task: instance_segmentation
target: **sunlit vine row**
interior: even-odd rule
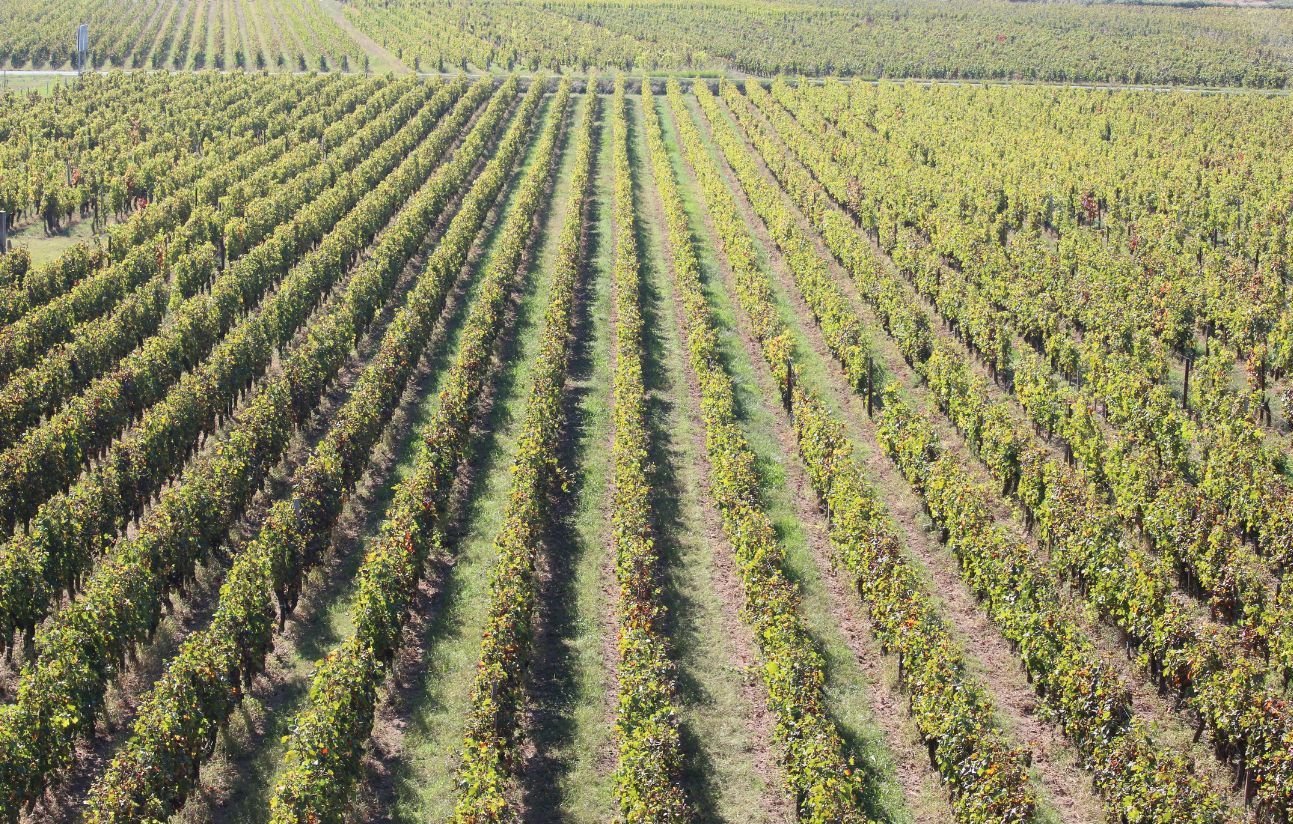
[[[1213,729],[1218,756],[1235,762],[1265,812],[1282,816],[1289,806],[1287,741],[1291,740],[1283,696],[1266,684],[1266,664],[1254,651],[1253,638],[1220,627],[1196,626],[1171,598],[1170,573],[1132,539],[1124,538],[1117,514],[1071,468],[1050,459],[1034,434],[1017,429],[1003,405],[988,398],[986,386],[970,372],[964,356],[926,333],[919,346],[902,345],[912,303],[893,282],[885,282],[884,267],[854,228],[838,221],[822,225],[825,238],[856,279],[905,351],[923,352],[911,362],[923,374],[949,417],[966,435],[1004,490],[1013,493],[1036,523],[1059,568],[1078,578],[1088,599],[1121,628],[1131,644],[1141,649],[1148,672],[1157,683],[1176,692],[1197,715],[1201,726]]]
[[[294,474],[294,495],[272,507],[257,537],[239,554],[225,582],[211,626],[188,639],[162,679],[152,688],[134,725],[134,734],[91,793],[87,821],[135,821],[141,816],[161,817],[181,803],[193,787],[197,769],[213,750],[216,734],[262,665],[272,643],[275,614],[281,623],[294,610],[304,574],[319,561],[347,496],[359,481],[425,347],[449,289],[508,172],[518,146],[506,142],[474,185],[385,335],[379,348],[306,463]],[[539,163],[528,178],[520,206],[503,231],[512,244],[497,265],[514,269],[525,234],[516,228],[531,224],[550,165]],[[418,202],[435,205],[429,190],[411,200],[392,235],[403,246],[396,258],[428,232],[435,213]],[[539,144],[540,158],[550,155],[554,140]]]
[[[618,596],[617,611],[618,637],[616,738],[619,746],[615,786],[622,818],[627,822],[682,822],[690,820],[691,811],[680,782],[683,760],[677,701],[676,675],[665,635],[667,609],[661,598],[661,560],[654,533],[646,395],[643,376],[644,340],[641,294],[643,287],[638,241],[628,115],[623,76],[617,76],[611,106],[613,181],[612,223],[615,242],[613,273],[615,331],[613,387],[613,489],[611,522]]]
[[[276,351],[287,343],[398,204],[386,198],[396,179],[386,176],[421,141],[416,160],[400,178],[400,189],[411,194],[417,175],[428,173],[489,89],[483,81],[432,131],[437,116],[457,94],[451,89],[396,113],[381,131],[395,129],[401,121],[409,121],[346,178],[345,185],[299,214],[303,236],[320,242],[297,263],[287,252],[298,244],[297,230],[289,229],[280,240],[284,247],[264,256],[249,254],[231,268],[220,289],[193,306],[193,324],[179,327],[131,360],[121,381],[104,385],[120,397],[152,375],[179,377],[173,385],[158,380],[157,390],[163,396],[122,439],[116,442],[96,469],[39,507],[28,530],[13,537],[0,551],[0,597],[6,640],[18,629],[30,635],[55,592],[73,590],[100,550],[131,517],[138,517],[167,480],[232,411],[253,380],[268,367]],[[187,344],[183,332],[205,334],[215,350],[195,371],[183,373]],[[214,333],[234,318],[246,298],[256,296],[280,278],[283,282],[266,303],[217,340]],[[20,447],[56,430],[48,427],[33,431]],[[88,415],[66,416],[73,425],[85,425]],[[452,169],[459,180],[466,172],[462,159]],[[56,434],[46,435],[57,446]]]

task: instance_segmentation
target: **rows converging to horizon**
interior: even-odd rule
[[[709,4],[358,2],[144,1],[133,21],[101,24],[95,72],[0,101],[0,587],[0,819],[17,821],[340,822],[346,821],[1287,822],[1293,815],[1293,592],[1282,580],[1293,559],[1293,307],[1290,303],[1290,99],[1257,91],[1210,94],[1024,84],[870,82],[864,40],[837,65],[812,67],[758,39],[740,64],[730,40],[762,31],[773,11],[755,8],[700,47],[688,39],[693,17],[744,8],[742,0]],[[1015,79],[1283,87],[1277,66],[1238,57],[1251,71],[1165,60],[1133,78],[1111,57],[1089,73],[1018,71]],[[0,36],[12,65],[64,67],[34,21],[24,38]],[[787,3],[786,29],[858,9]],[[1177,32],[1184,9],[1146,7],[1142,23]],[[989,59],[956,76],[1001,80]],[[939,20],[941,11],[914,2],[910,19]]]

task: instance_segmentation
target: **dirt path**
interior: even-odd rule
[[[412,71],[392,53],[353,24],[345,14],[337,0],[317,0],[323,10],[359,47],[361,52],[366,54],[370,57],[372,71],[382,73],[391,71],[401,74],[409,73]],[[358,70],[362,67],[357,66],[352,70]]]

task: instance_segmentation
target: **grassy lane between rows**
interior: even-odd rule
[[[664,598],[669,608],[670,634],[677,659],[683,735],[689,762],[685,780],[700,821],[765,823],[790,821],[790,811],[778,797],[781,778],[761,760],[770,757],[759,731],[762,698],[751,688],[757,676],[751,671],[753,642],[735,614],[734,604],[725,602],[716,555],[724,539],[709,498],[704,438],[697,405],[687,378],[687,356],[675,314],[678,297],[670,274],[663,211],[643,134],[640,96],[631,108],[638,143],[633,152],[642,174],[638,177],[644,280],[643,306],[648,419],[652,437],[658,540],[664,565]],[[703,274],[712,278],[717,270],[712,248],[703,241],[697,244]],[[698,218],[699,203],[684,190],[688,209]],[[672,140],[670,124],[663,122],[667,141]]]
[[[600,96],[598,138],[585,258],[587,262],[575,323],[577,337],[566,386],[567,428],[562,458],[568,485],[550,541],[550,550],[540,559],[540,590],[530,691],[531,746],[527,750],[521,776],[526,822],[551,821],[558,809],[561,820],[589,824],[613,819],[615,808],[611,782],[614,754],[612,738],[614,630],[611,620],[612,579],[609,514],[612,304],[610,278],[613,260],[610,96]]]
[[[708,283],[711,310],[720,328],[723,355],[736,390],[737,409],[748,441],[757,457],[757,467],[763,481],[766,508],[785,550],[785,569],[788,577],[798,585],[802,593],[801,611],[806,627],[825,663],[827,707],[846,744],[855,765],[867,774],[866,786],[871,792],[865,800],[869,816],[885,822],[914,822],[895,778],[896,770],[883,733],[871,713],[867,681],[836,620],[820,574],[813,563],[807,531],[794,503],[797,493],[790,483],[788,462],[796,459],[784,451],[775,432],[777,411],[767,403],[771,395],[760,382],[754,360],[744,344],[737,307],[721,278]],[[760,247],[760,265],[767,266],[766,250]]]
[[[531,359],[542,333],[542,312],[549,294],[549,276],[574,164],[568,136],[551,199],[553,205],[542,224],[540,246],[525,277],[526,291],[516,308],[512,328],[513,341],[499,353],[504,367],[495,383],[492,408],[470,458],[474,487],[462,505],[455,559],[442,587],[434,596],[434,608],[416,641],[421,656],[414,667],[419,675],[404,698],[402,745],[388,766],[394,799],[380,820],[415,822],[446,820],[452,812],[455,798],[455,774],[474,670],[480,654],[481,635],[486,615],[489,574],[494,562],[493,543],[507,499],[521,411],[530,386]],[[566,129],[579,120],[585,100],[573,96]]]

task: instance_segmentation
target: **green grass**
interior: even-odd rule
[[[514,343],[495,386],[495,400],[483,438],[474,451],[475,489],[467,502],[464,521],[469,526],[457,542],[456,557],[437,599],[437,612],[428,623],[423,638],[422,679],[409,698],[403,750],[391,766],[395,786],[390,818],[396,821],[444,820],[452,811],[456,796],[455,777],[484,624],[487,616],[489,572],[495,560],[493,541],[501,523],[511,483],[511,467],[524,403],[530,387],[533,357],[542,331],[542,316],[549,292],[550,264],[555,254],[555,238],[563,210],[555,207],[545,223],[540,251],[525,280],[533,286],[527,289],[513,325]],[[567,144],[553,197],[555,203],[564,203],[572,168],[572,154]],[[573,124],[578,117],[579,106],[574,106],[567,120]]]
[[[25,226],[21,230],[10,234],[10,248],[26,248],[31,255],[33,267],[41,266],[53,260],[78,243],[92,243],[96,235],[92,231],[92,219],[87,218],[75,220],[53,235],[46,236],[43,221],[37,219]]]
[[[336,0],[319,0],[322,9],[338,26],[356,42],[360,52],[353,60],[351,71],[362,71],[362,60],[366,54],[369,59],[369,70],[375,74],[383,74],[388,72],[407,73],[411,70],[401,62],[390,52],[355,26],[345,14],[341,3]]]
[[[0,95],[7,91],[20,92],[27,92],[34,91],[47,96],[54,88],[75,82],[75,78],[64,75],[48,75],[16,74],[5,71],[0,71]]]
[[[751,727],[753,712],[746,687],[748,674],[736,656],[724,620],[724,605],[714,583],[722,538],[711,542],[700,506],[705,458],[702,433],[694,423],[700,412],[688,395],[688,355],[675,320],[673,307],[677,298],[663,249],[666,226],[651,219],[653,212],[644,199],[657,197],[652,190],[640,196],[639,214],[645,216],[643,238],[646,361],[645,372],[649,394],[648,413],[655,443],[657,536],[665,566],[665,598],[670,611],[670,632],[678,666],[680,711],[688,763],[685,785],[702,821],[757,822],[772,820],[761,800],[781,794],[780,775],[761,771],[753,754],[758,745]],[[640,188],[655,189],[640,125],[640,108],[632,108],[639,139],[636,148]],[[698,251],[704,271],[716,271],[712,248],[700,243]],[[698,208],[694,198],[689,198],[688,209]],[[662,121],[671,142],[670,124]]]
[[[546,641],[537,648],[532,683],[536,723],[533,736],[537,754],[521,781],[531,819],[542,819],[559,809],[561,820],[591,824],[613,819],[616,809],[611,780],[613,689],[607,650],[614,650],[611,617],[610,520],[608,489],[611,481],[611,337],[613,244],[611,218],[613,188],[609,96],[602,96],[589,238],[582,345],[577,345],[568,383],[568,463],[572,509],[557,523],[548,548],[550,579],[541,609],[547,624]]]
[[[829,596],[793,501],[796,493],[787,482],[787,462],[798,459],[783,451],[775,433],[775,416],[782,413],[773,409],[760,387],[756,369],[737,334],[740,322],[737,308],[712,268],[706,274],[706,294],[719,328],[722,352],[736,387],[738,410],[764,482],[765,504],[786,552],[785,568],[788,576],[799,584],[803,597],[800,614],[825,663],[827,706],[859,768],[865,771],[870,792],[866,802],[868,814],[883,821],[906,822],[914,820],[896,780],[896,768],[883,733],[872,714],[868,682],[832,611]],[[692,231],[709,245],[717,245],[698,217],[700,206],[693,214]],[[688,200],[700,199],[693,181],[685,177],[683,188]],[[761,264],[767,267],[766,250],[760,248]],[[677,143],[671,128],[666,135],[671,144]],[[716,148],[708,144],[711,155]]]

